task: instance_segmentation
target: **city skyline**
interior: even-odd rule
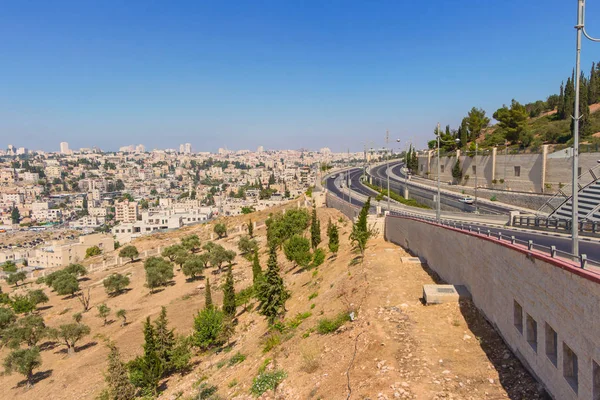
[[[488,114],[515,98],[523,103],[540,99],[557,92],[559,84],[572,70],[574,6],[553,0],[543,7],[510,0],[495,8],[461,0],[451,4],[435,1],[427,6],[389,2],[373,4],[304,2],[300,5],[273,3],[259,5],[241,2],[233,14],[226,6],[180,3],[177,8],[158,4],[141,11],[135,4],[36,3],[34,7],[15,4],[6,7],[1,32],[6,39],[0,49],[9,56],[0,68],[0,82],[4,89],[0,99],[0,130],[7,143],[19,141],[19,146],[54,151],[57,138],[68,142],[75,148],[96,146],[114,151],[126,143],[144,143],[147,148],[175,148],[182,143],[197,143],[196,149],[214,152],[220,147],[253,148],[261,144],[274,149],[330,147],[333,151],[360,151],[365,146],[383,146],[386,129],[395,138],[425,146],[437,122],[454,127],[472,106],[484,108]],[[583,65],[591,64],[590,52],[584,52]]]

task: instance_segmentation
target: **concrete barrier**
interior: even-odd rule
[[[472,232],[466,232],[411,218],[387,216],[385,227],[385,239],[407,248],[420,257],[426,260],[427,264],[447,282],[456,285],[464,285],[471,293],[474,304],[480,309],[513,351],[556,399],[599,399],[600,393],[600,276],[580,268],[568,261],[551,257],[542,253],[528,250],[525,246],[516,245]]]

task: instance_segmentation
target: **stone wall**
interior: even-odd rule
[[[506,154],[502,149],[481,151],[476,158],[459,153],[463,176],[470,177],[460,182],[466,186],[475,187],[475,171],[472,167],[476,165],[478,186],[506,190],[543,193],[556,193],[562,186],[570,184],[572,172],[572,159],[570,149],[561,150],[550,154],[545,153],[548,147],[544,147],[541,154]],[[435,150],[418,155],[419,166],[418,175],[424,177],[437,180],[437,159]],[[453,182],[452,169],[456,162],[456,154],[452,153],[441,157],[440,166],[443,171],[439,174],[442,182]],[[579,159],[579,175],[598,165],[600,153],[581,153]],[[500,183],[501,179],[505,183]]]
[[[471,233],[459,232],[447,227],[440,227],[432,223],[399,217],[386,217],[385,238],[404,247],[426,260],[430,267],[449,283],[465,285],[472,295],[474,303],[494,326],[514,352],[556,399],[597,399],[600,394],[600,334],[600,277],[564,262],[539,253],[530,252],[524,247]]]

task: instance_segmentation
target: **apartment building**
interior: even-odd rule
[[[85,257],[86,250],[91,247],[97,246],[104,251],[110,251],[114,250],[114,240],[112,235],[102,234],[92,234],[90,235],[80,236],[77,241],[65,241],[67,240],[54,241],[48,246],[35,249],[35,254],[29,257],[28,262],[30,266],[38,266],[44,268],[64,267],[72,263],[76,263],[82,261]]]
[[[127,223],[136,222],[139,214],[138,202],[132,202],[125,200],[115,204],[115,220],[119,222]]]
[[[57,178],[61,178],[61,175],[62,169],[60,165],[48,165],[44,170],[46,176],[51,179]]]

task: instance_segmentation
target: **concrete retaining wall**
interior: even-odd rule
[[[361,207],[351,205],[347,202],[342,200],[331,194],[326,194],[326,206],[332,208],[336,208],[350,219],[353,220],[360,213]]]
[[[465,233],[419,220],[387,216],[385,230],[386,239],[405,247],[425,259],[430,267],[449,283],[465,285],[472,295],[474,303],[487,317],[515,353],[556,399],[598,399],[600,390],[600,276],[573,266],[567,262],[554,259],[540,253],[530,252],[524,247],[471,233]]]

